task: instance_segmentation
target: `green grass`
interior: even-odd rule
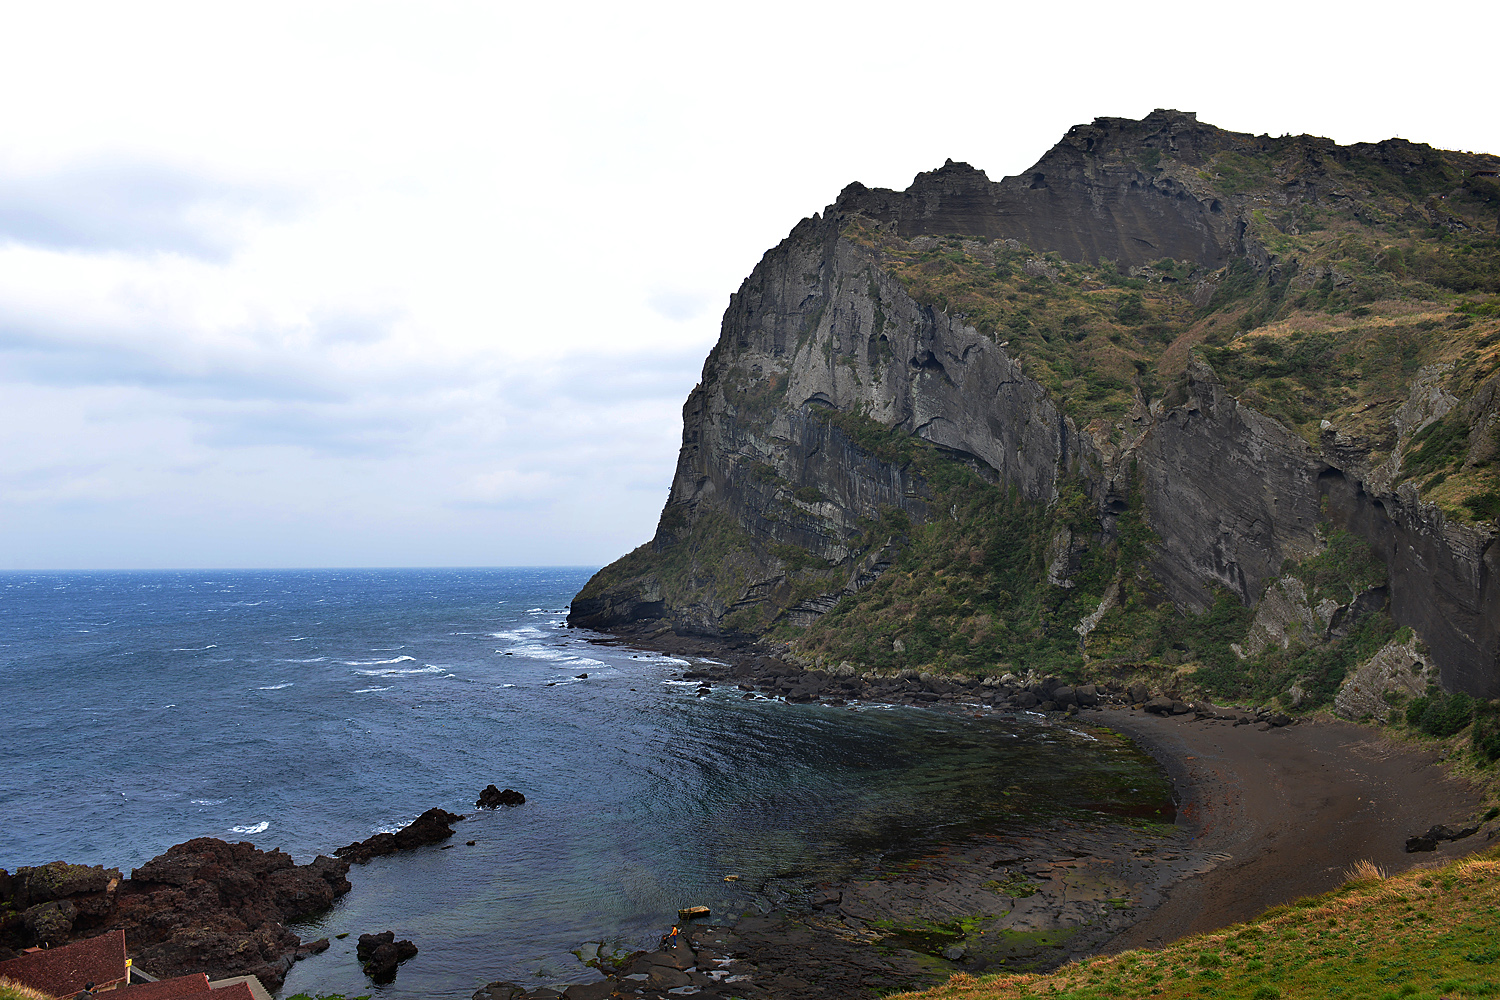
[[[1112,1000],[1122,998],[1257,1000],[1308,998],[1463,1000],[1500,995],[1500,947],[1494,939],[1495,920],[1500,913],[1500,853],[1494,849],[1433,871],[1417,870],[1385,880],[1365,865],[1358,878],[1327,894],[1275,908],[1255,920],[1177,942],[1155,951],[1135,951],[1073,963],[1047,975],[954,976],[947,984],[921,993],[900,994],[906,1000],[1013,1000],[1045,997],[1049,1000]]]

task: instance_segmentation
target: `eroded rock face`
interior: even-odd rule
[[[1436,679],[1426,659],[1419,651],[1417,638],[1414,633],[1404,642],[1391,641],[1347,678],[1335,697],[1335,711],[1348,719],[1383,718],[1391,711],[1385,695],[1390,693],[1410,698],[1425,695],[1429,684]]]
[[[1074,424],[1001,335],[986,336],[959,317],[915,301],[869,245],[847,235],[857,222],[921,241],[927,234],[983,237],[964,252],[980,255],[1008,240],[1075,260],[1115,259],[1122,269],[1169,257],[1215,266],[1238,256],[1275,281],[1296,278],[1296,262],[1279,261],[1248,234],[1249,217],[1220,204],[1183,169],[1168,177],[1154,169],[1153,150],[1191,167],[1225,150],[1253,152],[1272,140],[1223,132],[1178,112],[1158,112],[1139,122],[1105,119],[1074,129],[1029,172],[995,183],[969,165],[949,162],[900,193],[851,185],[826,212],[803,221],[763,259],[729,302],[716,346],[684,408],[683,442],[669,498],[654,538],[638,555],[673,552],[673,574],[630,557],[600,573],[572,604],[570,623],[607,630],[674,631],[731,637],[765,628],[775,618],[804,626],[877,578],[896,558],[902,539],[873,552],[859,546],[868,523],[897,511],[914,525],[942,515],[916,468],[850,428],[849,415],[919,437],[1033,501],[1051,503],[1065,477],[1080,476],[1098,513],[1099,534],[1060,532],[1047,549],[1046,579],[1063,589],[1088,546],[1110,541],[1138,474],[1155,543],[1149,567],[1173,603],[1190,612],[1209,607],[1222,587],[1246,605],[1257,605],[1287,563],[1319,552],[1323,519],[1370,542],[1389,569],[1389,587],[1346,605],[1310,606],[1279,590],[1274,600],[1286,604],[1274,631],[1267,617],[1258,643],[1285,642],[1290,628],[1323,638],[1346,634],[1362,616],[1387,606],[1397,623],[1414,627],[1428,647],[1444,688],[1500,696],[1500,561],[1495,525],[1454,525],[1394,479],[1404,447],[1421,428],[1463,404],[1477,429],[1500,425],[1500,381],[1492,380],[1465,405],[1440,389],[1440,372],[1420,371],[1387,441],[1351,440],[1330,427],[1313,443],[1232,396],[1209,364],[1188,362],[1184,394],[1136,406],[1113,441]],[[1310,156],[1308,168],[1266,189],[1264,203],[1288,205],[1317,198],[1322,176]],[[1298,141],[1330,158],[1402,158],[1401,143],[1349,148],[1303,136]],[[1494,443],[1475,429],[1469,452],[1483,457]],[[1030,260],[1036,281],[1050,280],[1044,260]],[[822,568],[815,578],[797,567],[809,558]]]

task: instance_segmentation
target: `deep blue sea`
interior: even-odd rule
[[[665,931],[680,906],[707,904],[721,917],[795,902],[808,888],[935,839],[1035,820],[1014,811],[1014,801],[1043,799],[1062,809],[1127,803],[1133,787],[1154,803],[1165,786],[1150,760],[1033,719],[750,701],[728,686],[698,698],[695,683],[676,679],[690,661],[589,642],[596,635],[563,627],[567,604],[591,569],[0,573],[0,679],[7,729],[0,747],[0,868],[59,860],[130,868],[193,836],[212,836],[286,850],[300,862],[408,821],[432,805],[467,814],[448,850],[433,846],[352,868],[353,891],[320,921],[296,929],[307,939],[348,931],[352,937],[294,967],[285,991],[372,993],[352,954],[358,933],[392,929],[421,948],[380,996],[463,998],[495,978],[549,984],[598,978],[569,952],[592,940],[640,948]],[[489,782],[523,791],[526,806],[475,813],[476,794]]]

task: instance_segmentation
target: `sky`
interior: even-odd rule
[[[442,3],[134,3],[0,4],[0,569],[601,565],[649,539],[671,482],[685,398],[697,380],[731,292],[798,220],[824,208],[849,181],[899,189],[951,156],[999,176],[1022,172],[1074,124],[1174,107],[1232,131],[1323,134],[1345,143],[1397,136],[1438,146],[1500,153],[1489,40],[1500,35],[1500,5],[1463,0],[1434,17],[1385,18],[1370,5],[1313,2],[1154,8],[1114,3]]]

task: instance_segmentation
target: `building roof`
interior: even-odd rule
[[[215,991],[219,991],[229,986],[242,983],[247,986],[255,1000],[274,1000],[258,978],[252,974],[212,981],[208,985]],[[224,994],[216,992],[215,997],[211,1000],[219,1000]]]
[[[236,981],[226,985],[213,988],[212,1000],[256,1000],[255,995],[247,981]]]
[[[55,997],[67,997],[81,991],[92,981],[97,987],[106,988],[125,982],[128,974],[124,930],[118,930],[56,947],[23,954],[16,958],[0,963],[0,975],[11,979]]]
[[[124,986],[111,993],[111,1000],[169,1000],[198,993],[207,993],[210,989],[209,979],[202,972],[189,975]]]

